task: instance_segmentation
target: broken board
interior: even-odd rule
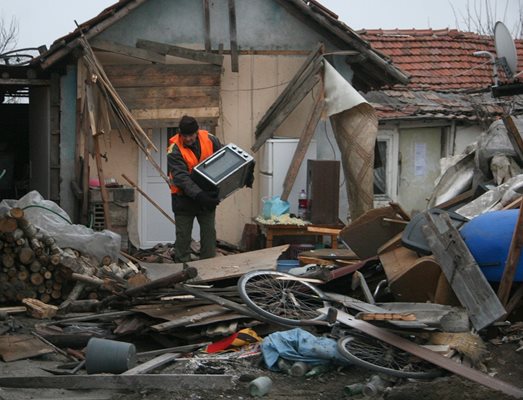
[[[29,335],[4,335],[0,337],[0,355],[5,362],[15,361],[22,359],[30,358],[46,354],[53,353],[54,349],[37,338]]]
[[[192,283],[197,282],[206,282],[239,277],[250,271],[257,270],[276,270],[278,257],[289,247],[285,245],[249,252],[236,254],[228,256],[210,258],[187,263],[188,266],[195,267],[198,271],[198,276],[191,281]],[[183,270],[185,266],[181,263],[146,263],[142,262],[141,265],[146,268],[147,275],[151,280],[155,280]]]
[[[473,326],[479,330],[489,325],[505,315],[506,311],[480,269],[458,231],[452,224],[447,214],[435,215],[424,213],[427,223],[423,227],[423,232],[432,251],[444,274],[462,305],[466,308]]]

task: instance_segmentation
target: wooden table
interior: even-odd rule
[[[341,229],[340,225],[335,227],[334,226],[302,225],[280,224],[264,224],[257,221],[257,225],[259,226],[261,231],[266,237],[266,247],[268,248],[273,246],[274,237],[279,236],[331,236],[331,245],[333,249],[337,249],[337,236]]]

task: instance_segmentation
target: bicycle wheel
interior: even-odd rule
[[[375,371],[397,377],[404,378],[422,379],[433,378],[441,375],[441,371],[431,364],[416,358],[410,354],[402,351],[379,340],[366,335],[360,335],[356,336],[348,336],[340,338],[337,344],[339,352],[348,360],[354,364]]]
[[[273,271],[252,271],[242,276],[238,282],[238,289],[241,298],[250,309],[269,320],[281,324],[295,326],[306,325],[312,321],[320,320],[324,316],[317,310],[330,305],[324,298],[324,294],[310,283],[298,280],[294,275]]]

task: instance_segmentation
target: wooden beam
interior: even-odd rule
[[[210,17],[209,0],[202,0],[203,11],[204,19],[204,42],[205,50],[208,52],[212,51],[211,50],[210,27]]]
[[[166,64],[166,59],[165,55],[152,51],[146,49],[142,49],[121,44],[116,42],[96,38],[89,41],[89,42],[93,48],[127,56],[155,63]]]
[[[303,83],[293,94],[287,103],[286,101],[281,108],[273,117],[262,131],[256,131],[259,133],[254,144],[251,149],[255,152],[272,136],[274,132],[283,122],[303,99],[321,80],[321,79],[317,74],[304,81]]]
[[[294,153],[293,158],[287,172],[283,186],[283,191],[281,197],[282,200],[287,201],[297,176],[302,163],[315,132],[316,127],[321,117],[324,108],[323,87],[321,87],[319,96],[315,103],[304,130],[300,138]]]
[[[123,65],[108,65],[104,66],[105,72],[114,88],[129,87],[165,87],[182,86],[186,87],[191,86],[219,86],[221,79],[221,68],[215,65],[201,64],[140,64],[127,64]]]
[[[5,85],[26,86],[46,86],[50,85],[51,81],[48,79],[19,79],[9,78],[5,79],[4,78],[0,79],[0,85]]]
[[[179,119],[185,114],[193,116],[195,118],[218,118],[220,115],[220,107],[202,107],[200,108],[190,108],[168,109],[132,109],[131,112],[134,118],[138,120],[147,119],[154,119],[158,120],[165,119]]]
[[[130,2],[125,6],[121,8],[116,12],[92,27],[86,32],[84,34],[84,38],[88,40],[97,35],[104,30],[147,1],[148,0],[135,0]],[[50,50],[41,57],[43,61],[40,65],[42,69],[46,69],[79,46],[82,38],[79,36],[72,40],[64,46],[54,52]]]
[[[229,375],[179,374],[149,374],[127,375],[104,375],[93,374],[89,375],[55,376],[22,376],[0,377],[0,387],[21,388],[54,388],[74,390],[90,390],[95,389],[118,390],[141,390],[147,388],[171,391],[186,390],[196,390],[200,389],[211,390],[227,390],[231,388],[233,376]]]
[[[415,356],[479,384],[504,393],[517,398],[523,398],[523,391],[517,387],[492,377],[491,376],[459,363],[425,348],[382,328],[373,325],[365,321],[355,319],[353,316],[342,311],[338,311],[337,321],[345,325],[365,333],[375,338],[407,352]],[[328,309],[321,309],[322,313],[327,314]]]
[[[425,212],[426,224],[422,228],[428,243],[437,261],[456,295],[462,304],[467,310],[470,319],[475,328],[479,330],[496,321],[506,313],[504,308],[480,269],[458,231],[452,224],[447,214],[435,215]]]
[[[506,306],[508,302],[514,278],[521,253],[521,248],[523,245],[523,197],[520,201],[520,207],[511,242],[502,277],[498,289],[497,295],[503,305]]]
[[[195,50],[158,42],[142,39],[137,39],[136,45],[138,48],[145,49],[158,53],[178,57],[211,64],[222,66],[223,62],[223,56],[199,50]]]
[[[502,119],[506,129],[507,129],[507,133],[513,147],[521,162],[523,162],[523,139],[520,132],[515,123],[512,116],[507,116]]]
[[[288,96],[288,93],[292,91],[296,83],[305,72],[306,70],[323,51],[323,43],[318,43],[314,49],[310,52],[305,60],[286,87],[278,97],[260,120],[257,125],[256,129],[262,128],[267,122],[271,117],[274,110],[279,107],[284,100],[284,98]]]
[[[129,178],[124,174],[120,175],[134,188],[143,196],[163,215],[171,222],[175,225],[176,224],[175,220],[171,217],[159,206],[157,202],[156,202],[141,189]]]
[[[231,51],[231,68],[232,72],[239,72],[238,46],[237,41],[236,17],[235,0],[228,0],[229,22],[230,47]]]
[[[158,356],[148,361],[137,366],[122,373],[121,375],[132,375],[145,374],[155,369],[165,365],[176,359],[180,357],[181,353],[167,353]]]

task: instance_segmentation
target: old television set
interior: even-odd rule
[[[241,187],[245,186],[247,178],[254,167],[255,162],[252,156],[233,143],[230,143],[194,167],[192,173],[192,178],[202,189],[217,192],[220,199],[224,199]]]

